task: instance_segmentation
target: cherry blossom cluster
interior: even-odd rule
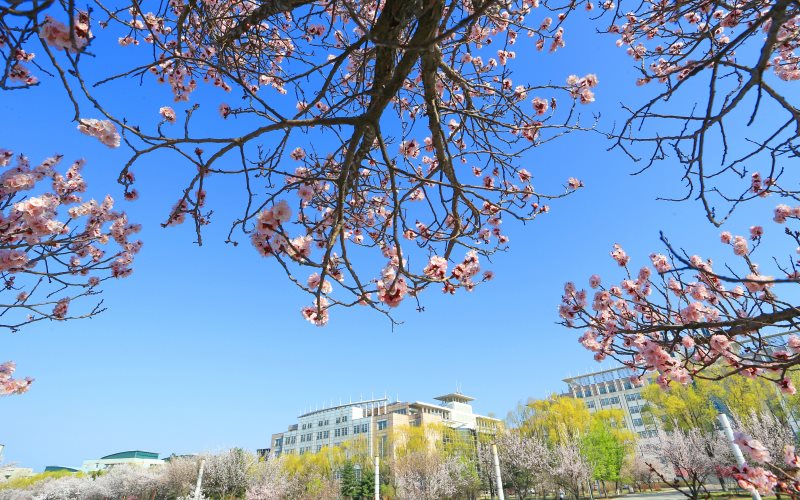
[[[105,145],[112,148],[116,148],[120,146],[120,136],[116,126],[111,120],[85,119],[81,119],[77,130],[87,135],[95,137]],[[173,122],[174,120],[174,112],[173,114]]]
[[[40,79],[32,73],[27,63],[32,63],[36,57],[35,53],[26,48],[32,40],[37,38],[56,51],[61,51],[77,54],[87,47],[93,36],[90,29],[90,20],[88,12],[77,10],[71,14],[73,18],[70,26],[49,15],[45,15],[37,22],[32,22],[31,18],[41,14],[42,7],[34,5],[28,13],[23,10],[7,9],[0,10],[0,56],[5,62],[3,73],[0,77],[0,88],[6,89],[37,85]]]
[[[777,0],[762,0],[724,4],[697,0],[676,3],[647,1],[639,4],[620,2],[618,7],[599,19],[611,20],[607,30],[634,61],[639,76],[637,86],[659,81],[654,94],[640,104],[623,106],[629,116],[621,130],[614,131],[618,146],[633,158],[647,160],[645,168],[670,157],[685,169],[689,198],[699,197],[708,219],[719,227],[740,203],[752,199],[784,173],[785,159],[797,146],[797,136],[793,131],[798,125],[797,105],[787,85],[799,80],[800,8],[796,3]],[[754,177],[755,192],[741,192],[736,182],[753,169],[769,169],[763,188]],[[730,144],[748,145],[744,148],[728,148]],[[706,147],[711,143],[724,145],[717,147]]]
[[[787,370],[800,362],[800,337],[781,333],[797,329],[798,315],[796,308],[778,297],[778,289],[794,286],[799,278],[796,268],[800,261],[777,267],[778,276],[766,275],[752,257],[766,231],[760,226],[751,226],[747,235],[734,235],[724,230],[720,237],[721,243],[730,247],[730,254],[741,263],[742,272],[734,273],[731,263],[722,271],[709,259],[676,252],[665,239],[669,254],[651,254],[651,264],[636,271],[630,267],[630,258],[620,245],[614,245],[611,258],[624,270],[625,278],[618,283],[604,285],[599,275],[594,275],[588,280],[594,295],[570,283],[566,283],[559,312],[565,326],[584,330],[580,340],[584,347],[594,352],[598,361],[610,356],[641,372],[654,371],[658,373],[657,382],[665,388],[673,381],[686,385],[695,377],[704,377],[707,368],[719,362],[727,367],[727,374],[738,374],[753,377],[759,376],[775,381],[783,392],[794,395],[796,389],[786,374]],[[781,225],[800,216],[800,210],[780,204],[775,210],[775,221]],[[786,230],[794,246],[798,244],[796,232]]]
[[[763,466],[748,466],[723,468],[722,472],[736,480],[741,488],[763,494],[772,494],[776,492],[780,494],[787,494],[794,499],[800,493],[800,481],[796,476],[800,469],[800,457],[796,454],[794,445],[784,445],[783,463],[779,463],[780,459],[773,457],[762,443],[741,432],[735,432],[735,442],[746,456],[754,462]]]
[[[577,108],[593,103],[599,79],[593,74],[532,82],[516,81],[512,69],[524,59],[550,56],[524,47],[553,52],[566,45],[565,15],[554,21],[535,1],[435,3],[424,9],[402,0],[291,0],[277,4],[230,0],[202,3],[175,0],[162,4],[134,3],[121,8],[94,1],[90,19],[81,17],[78,38],[56,21],[65,17],[56,7],[35,14],[46,29],[38,33],[57,54],[51,62],[70,90],[88,99],[103,116],[78,119],[79,130],[114,148],[124,141],[134,154],[119,176],[129,200],[137,197],[130,168],[145,155],[163,150],[175,152],[187,163],[192,178],[169,212],[165,227],[193,221],[199,238],[213,211],[206,208],[207,176],[219,174],[245,174],[249,180],[243,201],[244,215],[234,223],[229,241],[236,244],[233,230],[242,231],[258,252],[284,268],[292,282],[313,296],[311,305],[301,308],[302,316],[318,326],[327,323],[331,306],[367,305],[387,313],[432,285],[451,295],[461,288],[468,291],[493,276],[479,262],[510,245],[503,223],[532,220],[550,211],[550,203],[584,186],[580,180],[564,174],[564,182],[541,191],[534,187],[536,164],[520,162],[525,152],[564,134],[589,127],[577,125]],[[101,81],[107,87],[132,76],[169,86],[176,104],[156,103],[152,115],[155,126],[133,123],[120,111],[96,97],[81,68],[93,61],[73,56],[89,44],[108,44],[131,61],[131,70]],[[206,111],[205,103],[192,104],[202,96],[223,96],[209,107],[219,115],[220,124],[210,135],[191,118]],[[251,130],[238,137],[228,132],[229,126]],[[187,116],[183,128],[171,127],[179,116]],[[384,130],[388,123],[399,123],[399,129]],[[204,85],[210,93],[195,92]],[[71,88],[70,78],[81,84]]]
[[[82,199],[87,186],[81,174],[83,160],[75,162],[63,174],[56,169],[62,157],[54,156],[34,166],[27,157],[0,149],[0,197],[3,209],[0,215],[0,272],[5,298],[0,305],[4,320],[0,327],[14,331],[26,324],[47,319],[58,320],[90,316],[101,311],[99,304],[87,311],[72,313],[70,307],[74,300],[98,294],[100,282],[111,277],[120,278],[130,275],[134,257],[141,249],[141,242],[131,239],[140,226],[128,222],[126,214],[114,210],[114,200],[108,195],[101,201]],[[3,365],[5,387],[27,387],[23,381],[9,382],[13,365]]]
[[[15,363],[9,360],[8,362],[0,363],[0,396],[5,396],[10,395],[21,394],[27,391],[34,380],[29,377],[22,379],[17,379],[13,378],[16,367]]]

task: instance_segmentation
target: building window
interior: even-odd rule
[[[354,425],[353,428],[353,432],[354,434],[358,434],[360,429],[360,426],[358,425]]]
[[[599,393],[602,394],[606,394],[607,392],[606,386],[604,385],[600,385],[599,388]]]
[[[640,413],[641,409],[641,407],[637,406],[631,406],[629,409],[630,413],[634,414],[635,413]]]
[[[343,422],[347,422],[348,420],[348,416],[342,416],[341,421]]]
[[[611,384],[608,384],[608,391],[611,393],[616,392],[617,389],[613,383],[609,383]]]
[[[341,430],[341,435],[343,436],[347,436],[348,434],[348,427],[343,427]]]
[[[593,401],[587,401],[586,404],[587,407],[593,409],[595,408],[595,402]]]
[[[387,422],[386,420],[382,420],[377,422],[377,429],[378,431],[383,430],[387,428]]]
[[[643,426],[642,419],[638,418],[637,419],[633,419],[633,422],[634,426]]]
[[[329,420],[327,419],[324,420],[324,424],[325,426],[329,425]]]
[[[363,423],[361,428],[361,432],[364,433],[368,432],[368,425],[367,423]]]
[[[632,389],[632,385],[630,381],[629,380],[625,380],[623,383],[623,386],[625,390],[630,390]]]
[[[321,420],[318,422],[318,426],[321,427],[323,426],[323,420]]]
[[[338,428],[335,429],[334,437],[340,437],[341,433],[340,429]]]
[[[324,437],[325,439],[329,438],[330,432],[326,430],[325,432],[324,430]]]

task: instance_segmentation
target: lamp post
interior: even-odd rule
[[[495,475],[499,500],[505,500],[499,460],[496,443],[492,443],[491,448]]]
[[[738,466],[741,469],[747,465],[740,448],[734,441],[734,436],[730,422],[725,412],[723,403],[716,398],[712,396],[712,403],[715,409],[718,413],[717,418],[720,425],[725,435],[731,449],[733,453]],[[751,496],[753,500],[761,500],[761,497],[757,490],[751,490]]]
[[[194,497],[195,500],[200,500],[201,496],[201,491],[202,481],[205,459],[203,459],[200,464],[198,476],[196,486]]]

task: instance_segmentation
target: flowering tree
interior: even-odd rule
[[[297,486],[288,473],[281,458],[275,458],[259,462],[256,466],[246,493],[246,497],[251,500],[277,500],[297,496]]]
[[[466,464],[456,456],[446,456],[433,450],[420,450],[400,455],[393,461],[392,468],[393,479],[396,490],[400,498],[412,498],[424,500],[431,500],[450,497],[463,487],[463,479],[466,473]]]
[[[637,452],[631,455],[624,465],[622,475],[629,480],[634,487],[642,492],[646,486],[652,490],[652,486],[655,479],[655,475],[652,468],[648,464],[647,460],[642,454]]]
[[[723,467],[729,458],[728,448],[719,433],[706,433],[699,429],[683,429],[676,426],[670,434],[666,434],[663,430],[659,430],[659,440],[655,448],[655,454],[668,467],[666,472],[657,463],[647,462],[651,469],[662,481],[671,485],[677,490],[689,498],[696,499],[703,493],[707,494],[705,484],[708,479],[717,473],[719,467]]]
[[[242,496],[247,490],[249,485],[248,476],[257,461],[253,454],[239,448],[235,448],[219,454],[207,457],[205,466],[202,486],[205,494],[209,496],[219,496],[224,498],[229,495],[236,496]]]
[[[742,430],[734,432],[735,441],[744,454],[757,465],[747,465],[727,468],[724,472],[736,479],[741,487],[748,490],[768,494],[775,492],[797,498],[800,493],[800,482],[797,477],[800,472],[800,458],[795,451],[796,438],[791,428],[770,412],[754,413],[741,421]]]
[[[796,442],[794,432],[788,423],[779,419],[771,412],[763,411],[758,413],[752,413],[744,418],[740,418],[739,424],[742,435],[757,441],[763,445],[770,456],[775,457],[781,457],[784,452],[786,445]]]
[[[385,312],[432,285],[450,294],[492,278],[481,269],[481,257],[506,248],[509,240],[500,227],[504,220],[529,221],[549,210],[548,202],[582,186],[580,180],[564,177],[563,186],[550,186],[550,194],[536,190],[520,154],[582,126],[574,107],[593,102],[597,76],[543,75],[536,83],[512,80],[518,38],[528,47],[555,51],[564,45],[564,29],[545,14],[533,23],[525,20],[540,3],[535,0],[446,2],[442,0],[288,0],[263,4],[247,0],[146,2],[113,5],[97,0],[84,12],[70,2],[4,9],[0,45],[6,64],[0,84],[8,89],[34,86],[50,72],[66,87],[79,130],[114,148],[123,144],[132,152],[119,177],[129,197],[136,198],[133,171],[145,157],[161,152],[172,153],[187,164],[187,181],[164,220],[165,227],[191,221],[202,243],[202,227],[211,221],[209,175],[238,174],[245,182],[241,217],[234,221],[228,241],[235,245],[243,233],[258,252],[285,269],[292,282],[312,295],[311,304],[301,311],[304,317],[318,326],[327,323],[331,306],[365,304]],[[151,119],[139,123],[125,117],[131,110],[94,96],[95,88],[122,85],[131,78],[170,88],[177,106],[154,106]],[[231,97],[212,99],[221,122],[210,132],[195,117],[207,111],[196,102],[203,86],[231,93]],[[118,52],[127,65],[116,74],[94,78],[94,58],[84,57],[97,47]],[[33,55],[32,46],[43,49],[44,57]]]
[[[555,484],[563,488],[576,499],[581,498],[581,491],[585,485],[587,485],[592,475],[592,466],[581,451],[579,439],[568,435],[565,432],[562,440],[553,448],[553,465],[550,472],[552,480]]]
[[[501,471],[504,481],[510,484],[516,493],[517,498],[522,499],[526,498],[530,490],[544,482],[551,463],[551,453],[544,439],[533,433],[525,435],[516,430],[510,430],[497,435],[497,442],[498,456],[501,466]]]
[[[27,157],[0,149],[0,265],[3,297],[0,301],[0,328],[13,332],[27,325],[45,320],[61,321],[92,316],[102,311],[102,301],[75,313],[71,305],[80,299],[98,295],[101,282],[111,278],[121,278],[129,275],[134,257],[142,243],[131,238],[139,230],[139,226],[128,222],[126,213],[114,211],[114,200],[108,195],[102,202],[82,199],[87,186],[81,175],[83,160],[75,162],[63,174],[56,169],[62,157],[51,157],[34,166]],[[33,379],[14,379],[15,363],[0,363],[0,396],[25,392]]]

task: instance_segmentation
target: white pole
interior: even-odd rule
[[[204,458],[201,462],[198,475],[195,492],[194,496],[195,500],[199,500],[201,497],[201,491],[202,479],[205,461]]]
[[[505,500],[502,481],[500,468],[499,461],[496,444],[492,443],[491,447],[496,480],[498,495],[499,500]]]
[[[740,469],[747,465],[743,455],[739,447],[734,441],[733,432],[729,421],[725,413],[720,412],[718,415],[718,419],[728,441],[737,463]],[[762,500],[757,490],[753,490],[751,493],[752,500]]]
[[[380,500],[380,483],[379,474],[380,476],[379,469],[379,456],[377,455],[375,456],[374,483],[374,500]]]

